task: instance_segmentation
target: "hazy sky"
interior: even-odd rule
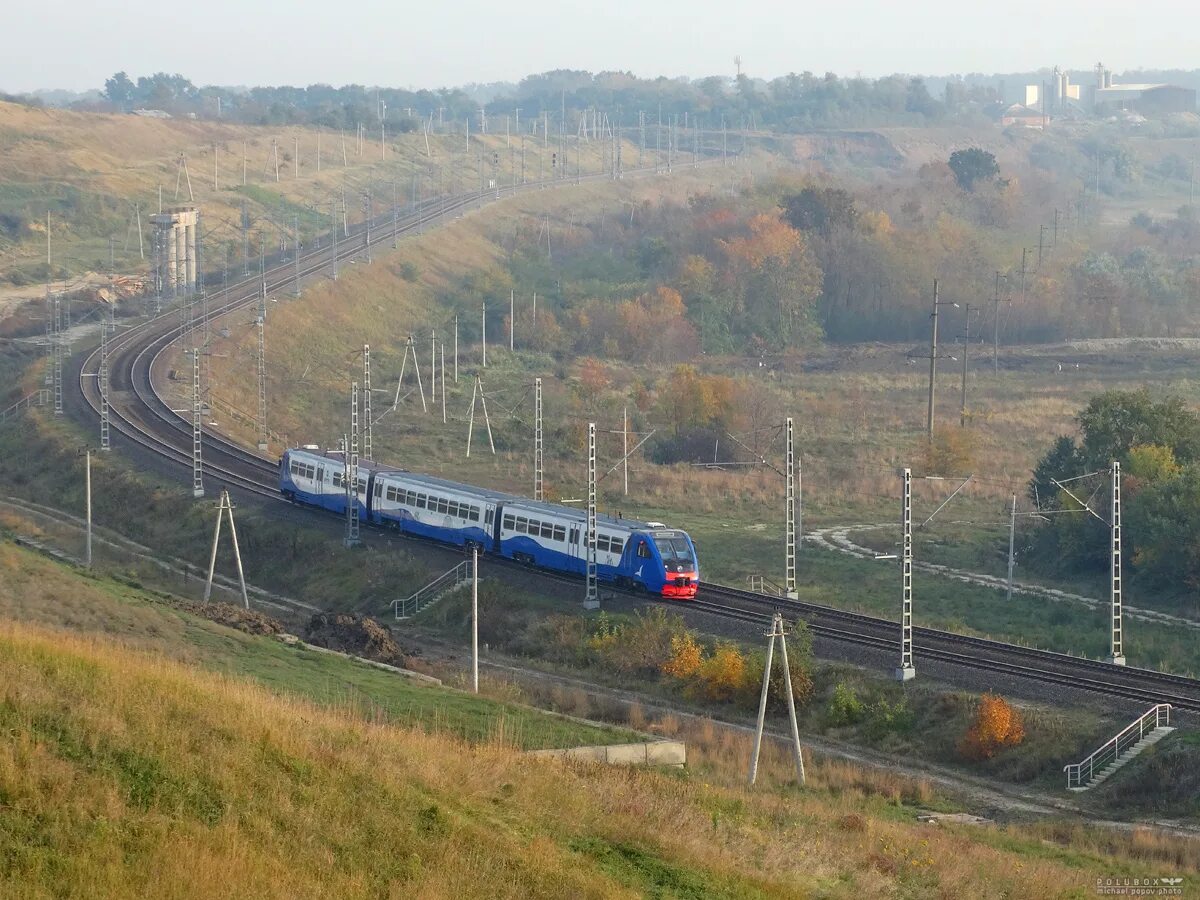
[[[101,87],[105,77],[122,68],[133,77],[158,71],[179,72],[199,84],[305,84],[317,82],[424,87],[507,80],[554,68],[630,70],[639,76],[733,74],[733,56],[741,55],[746,73],[768,78],[794,71],[874,76],[897,72],[929,74],[1028,70],[1052,65],[1088,69],[1100,60],[1112,68],[1200,68],[1200,15],[1194,2],[1160,0],[1114,3],[1053,0],[982,3],[977,0],[916,0],[912,2],[823,2],[634,0],[507,0],[360,0],[351,3],[262,0],[139,0],[124,5],[78,0],[40,0],[3,15],[0,31],[0,90]]]

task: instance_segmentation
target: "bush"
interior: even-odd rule
[[[766,657],[764,652],[754,652],[746,659],[741,696],[744,703],[753,706],[759,701]],[[791,678],[794,701],[799,706],[806,704],[813,696],[814,686],[808,668],[801,660],[794,659],[789,647],[789,671]],[[776,712],[786,711],[786,696],[782,662],[778,653],[774,653],[768,695],[769,707]]]
[[[1025,735],[1022,718],[1019,712],[1000,696],[988,693],[982,697],[971,724],[959,743],[959,752],[965,759],[976,760],[991,759],[1001,748],[1020,745]]]
[[[910,730],[914,723],[914,714],[903,698],[891,704],[882,697],[870,706],[866,731],[869,738],[878,740],[891,733],[901,733]]]
[[[597,662],[619,673],[657,674],[671,660],[675,638],[685,632],[681,618],[658,607],[645,611],[638,611],[628,622],[614,622],[606,613],[601,613],[595,621],[591,635],[587,641],[587,648],[595,655]]]
[[[843,682],[838,682],[827,707],[826,718],[828,724],[835,727],[855,724],[863,719],[866,713],[866,706],[858,697],[853,688]]]
[[[701,662],[696,673],[696,680],[690,687],[692,692],[708,700],[722,702],[730,702],[743,693],[746,681],[746,658],[736,646],[731,644],[718,644],[711,656]]]
[[[700,645],[690,633],[672,636],[670,657],[661,667],[662,673],[680,680],[686,680],[692,678],[698,671],[703,661],[703,651]]]

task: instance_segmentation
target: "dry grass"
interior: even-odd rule
[[[4,685],[0,778],[6,808],[4,892],[7,896],[65,895],[215,897],[497,896],[631,896],[651,892],[703,896],[910,896],[1068,896],[1098,876],[1131,869],[1127,861],[1079,852],[1032,852],[1017,834],[1005,837],[1010,846],[988,846],[974,831],[932,828],[881,814],[851,792],[818,788],[790,796],[768,791],[752,794],[651,772],[528,760],[502,745],[470,746],[436,735],[403,731],[275,696],[255,687],[90,641],[11,624],[0,633],[0,672]]]

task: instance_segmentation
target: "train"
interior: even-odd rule
[[[357,484],[353,492],[361,521],[441,543],[479,551],[553,571],[582,575],[587,573],[587,511],[407,471],[362,458],[357,465]],[[694,600],[700,580],[695,546],[687,532],[659,522],[648,522],[597,514],[597,579],[625,589],[641,589],[668,599]],[[279,461],[280,493],[291,502],[320,508],[345,516],[347,511],[346,465],[343,452],[307,445],[286,450]]]

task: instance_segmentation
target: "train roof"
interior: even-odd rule
[[[344,451],[337,449],[324,449],[309,447],[297,447],[286,450],[287,454],[294,454],[301,453],[325,459],[344,465]],[[403,471],[395,467],[360,456],[358,462],[358,469],[378,472],[394,472]]]
[[[463,493],[519,507],[524,510],[538,512],[582,522],[586,521],[586,510],[579,508],[530,499],[518,495],[450,480],[426,474],[418,473],[360,458],[359,467],[382,474],[402,476],[406,481],[433,489],[441,489]],[[639,531],[653,531],[660,530],[683,531],[663,524],[598,513],[597,523],[608,527]],[[311,447],[292,448],[289,452],[301,452],[343,463],[343,450],[323,450]]]
[[[523,509],[544,512],[549,515],[557,515],[580,521],[586,521],[586,509],[516,497],[511,500]],[[634,530],[666,530],[681,531],[682,529],[670,528],[659,523],[654,523],[601,513],[597,513],[598,524]]]
[[[521,499],[517,496],[500,491],[450,480],[434,476],[401,469],[386,469],[385,474],[401,476],[407,481],[416,484],[423,485],[428,488],[450,490],[501,501],[517,501]]]

